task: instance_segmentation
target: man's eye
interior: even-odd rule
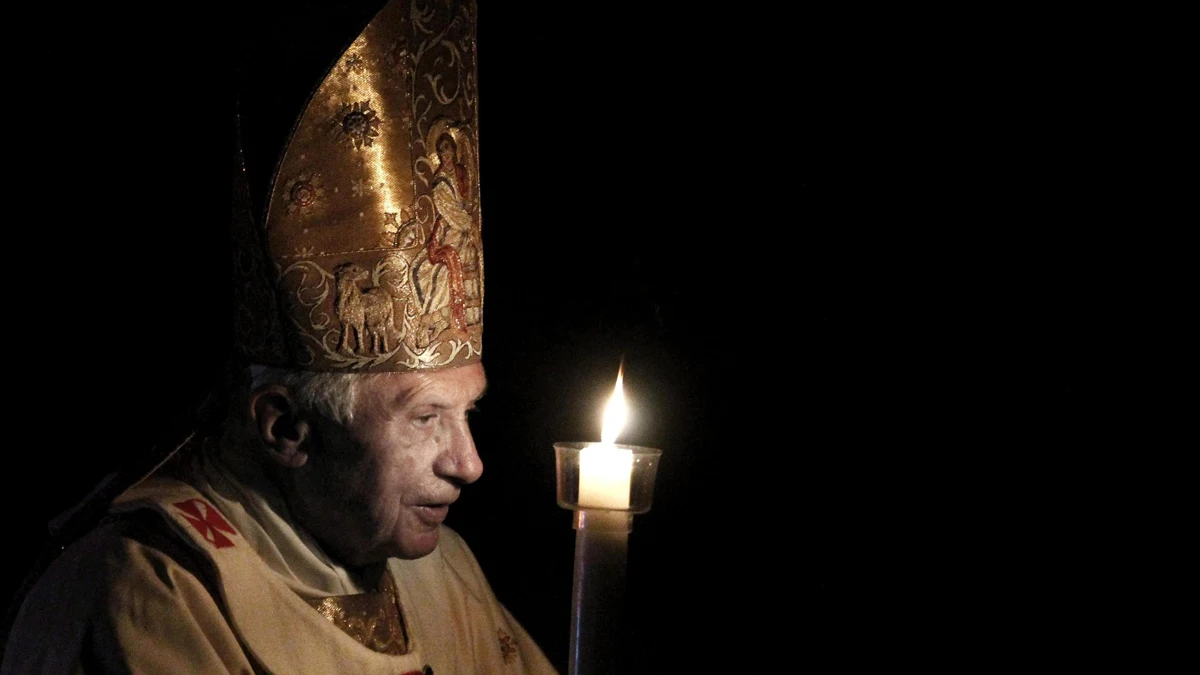
[[[432,413],[425,415],[417,416],[415,419],[416,423],[420,425],[427,425],[432,423],[437,417],[437,413]]]

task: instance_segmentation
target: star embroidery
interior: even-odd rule
[[[202,499],[195,498],[174,503],[175,507],[181,511],[183,516],[202,536],[205,540],[211,543],[217,548],[233,547],[235,543],[221,532],[237,535],[236,531],[221,515],[216,509]]]

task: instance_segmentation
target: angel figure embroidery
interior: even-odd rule
[[[432,181],[432,198],[435,209],[434,224],[424,248],[426,262],[414,266],[415,281],[421,295],[422,314],[441,325],[426,326],[426,340],[435,335],[445,326],[465,335],[468,325],[479,323],[481,275],[481,259],[476,220],[477,202],[471,188],[473,184],[469,170],[460,159],[458,143],[450,132],[444,131],[436,139],[437,166]]]

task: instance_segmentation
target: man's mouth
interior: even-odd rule
[[[449,507],[449,503],[429,504],[415,505],[414,510],[417,515],[426,525],[433,526],[440,525],[448,515]]]

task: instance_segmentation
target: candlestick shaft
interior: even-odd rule
[[[625,648],[625,602],[628,534],[631,530],[633,514],[626,512],[595,510],[580,510],[575,512],[574,526],[577,530],[572,595],[572,612],[568,675],[609,675],[627,672]]]

